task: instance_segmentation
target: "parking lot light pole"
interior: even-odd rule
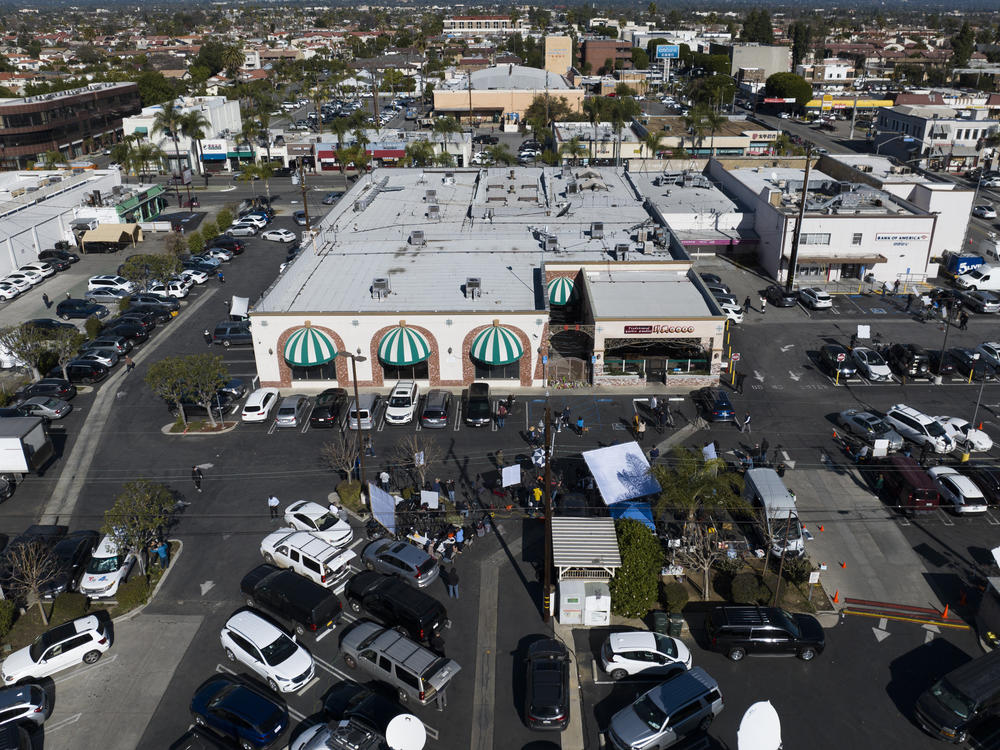
[[[351,358],[352,370],[352,377],[355,403],[357,442],[357,446],[359,462],[359,480],[361,487],[359,496],[363,497],[365,479],[366,475],[361,433],[359,402],[356,365],[357,361],[364,362],[368,359],[362,355],[357,355],[344,351],[335,353],[335,357],[345,356]],[[350,414],[348,410],[348,419],[350,418]]]
[[[551,485],[551,413],[547,392],[546,397],[544,439],[545,445],[544,454],[545,464],[544,469],[545,529],[544,548],[543,601],[543,623],[549,623],[551,615],[551,598],[552,540],[552,508]]]

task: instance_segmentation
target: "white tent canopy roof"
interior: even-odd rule
[[[583,457],[605,502],[608,506],[618,503],[657,494],[661,491],[661,487],[649,472],[650,465],[641,447],[634,441],[583,452]]]

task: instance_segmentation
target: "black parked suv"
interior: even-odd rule
[[[250,571],[241,581],[241,589],[249,606],[262,610],[289,623],[300,636],[308,632],[319,635],[334,627],[342,614],[342,606],[336,595],[326,588],[290,570],[263,563]]]
[[[798,295],[795,291],[790,292],[786,291],[785,287],[777,285],[771,285],[766,288],[764,295],[768,303],[778,307],[793,307],[797,305],[798,301]]]
[[[489,392],[489,384],[475,381],[468,389],[465,411],[465,423],[471,426],[486,426],[490,424],[492,419],[492,413]]]
[[[347,582],[344,594],[350,608],[358,614],[364,609],[372,618],[387,626],[403,630],[414,639],[426,643],[447,624],[447,613],[445,607],[435,598],[410,586],[398,578],[371,571],[362,571]]]
[[[893,371],[902,376],[925,378],[929,378],[933,376],[930,366],[930,359],[926,350],[915,344],[893,344],[885,354],[886,360]]]
[[[721,606],[712,610],[706,621],[706,630],[711,648],[725,654],[733,661],[739,661],[748,655],[793,655],[807,661],[823,651],[825,644],[825,635],[821,625],[814,617],[804,614],[793,614],[779,608],[754,606]]]

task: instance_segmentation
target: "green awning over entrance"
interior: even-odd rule
[[[575,296],[575,289],[574,282],[569,277],[556,277],[549,282],[547,286],[550,304],[555,305],[567,305]]]
[[[491,327],[479,333],[472,342],[470,353],[472,357],[488,365],[505,365],[519,360],[524,354],[523,347],[516,333],[494,321]]]
[[[378,347],[378,358],[387,364],[395,366],[403,366],[412,365],[427,359],[431,353],[429,342],[421,333],[405,325],[405,321],[401,321],[400,325],[387,332],[382,338]]]
[[[148,134],[148,130],[147,127],[143,126],[139,126],[134,129],[134,134],[140,134],[144,135]]]
[[[297,330],[287,339],[284,349],[284,358],[289,364],[299,367],[310,367],[324,364],[332,360],[336,355],[336,349],[330,338],[324,333],[312,327],[308,324],[304,327]]]

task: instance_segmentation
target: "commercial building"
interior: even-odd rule
[[[795,73],[803,78],[815,87],[828,87],[833,86],[851,88],[855,79],[855,70],[853,61],[834,58],[828,58],[818,62],[798,65],[795,69]]]
[[[735,76],[741,68],[758,68],[762,70],[765,79],[775,73],[791,71],[791,50],[790,46],[750,44],[723,44],[711,43],[710,48],[710,54],[727,55],[731,60],[730,75]]]
[[[642,126],[636,126],[641,138],[645,138],[646,132],[662,132],[660,151],[665,156],[673,156],[681,150],[692,156],[763,156],[773,154],[778,132],[750,121],[743,117],[730,117],[721,122],[714,131],[707,131],[697,135],[690,132],[682,117],[668,116],[650,116]]]
[[[860,281],[870,276],[876,281],[891,284],[898,280],[905,283],[921,282],[926,278],[939,216],[891,193],[866,184],[837,180],[818,168],[811,170],[805,190],[804,168],[766,167],[726,169],[718,161],[710,160],[706,173],[753,213],[753,230],[758,237],[756,260],[768,274],[779,280],[786,280],[789,271],[801,199],[807,201],[798,243],[798,254],[794,276],[799,284],[848,280]]]
[[[718,381],[726,322],[680,246],[659,223],[627,173],[607,168],[494,168],[480,170],[376,170],[370,179],[360,180],[316,227],[315,238],[251,308],[254,352],[262,385],[314,390],[351,383],[351,364],[336,352],[355,355],[359,386],[383,387],[398,379],[413,378],[425,387],[463,387],[481,380],[503,389],[567,382],[633,386],[646,381],[692,386]]]
[[[138,112],[141,108],[138,86],[133,83],[94,83],[81,88],[33,96],[0,100],[0,169],[26,168],[30,162],[38,161],[47,151],[58,151],[68,159],[81,156],[97,145],[108,145],[121,139],[123,119]]]
[[[568,36],[560,36],[550,35],[545,37],[545,71],[562,76],[567,75],[573,66],[572,52],[573,48],[572,38]]]
[[[460,36],[464,37],[475,36],[509,35],[523,30],[525,26],[525,21],[512,22],[510,16],[492,15],[482,15],[478,16],[455,16],[443,19],[443,35],[448,36]]]
[[[3,236],[0,240],[0,278],[28,262],[36,260],[40,251],[54,247],[57,242],[65,241],[75,245],[81,234],[102,224],[123,224],[149,220],[156,217],[166,204],[161,185],[121,185],[121,173],[117,169],[99,170],[6,171],[0,174],[0,224],[3,228]]]
[[[599,122],[594,124],[584,121],[576,122],[558,122],[553,124],[553,131],[562,163],[569,164],[584,160],[595,165],[613,165],[617,158],[635,165],[642,158],[655,158],[655,155],[647,156],[644,144],[630,126],[625,125],[616,130],[611,122]],[[574,153],[570,143],[574,138],[580,148]]]
[[[461,132],[448,135],[433,133],[425,131],[410,131],[390,129],[367,129],[363,133],[367,142],[365,150],[372,160],[371,168],[396,166],[405,156],[407,146],[419,141],[425,141],[431,144],[435,154],[450,154],[455,167],[469,166],[472,153],[472,132]],[[316,142],[311,149],[319,171],[333,171],[341,169],[337,156],[337,142]],[[348,148],[356,144],[354,133],[346,134],[342,142],[342,148]],[[289,164],[294,163],[295,156],[289,143],[287,150]]]
[[[583,40],[581,44],[581,66],[586,69],[589,64],[589,72],[596,73],[602,72],[610,73],[618,69],[627,69],[632,68],[632,45],[626,41],[614,39],[603,39],[594,38]]]
[[[434,111],[438,114],[449,114],[464,120],[501,122],[506,126],[517,127],[526,110],[537,96],[547,95],[565,99],[572,111],[581,111],[585,93],[583,89],[573,87],[565,77],[535,68],[509,64],[487,68],[448,80],[434,87]]]
[[[225,96],[197,96],[181,98],[175,101],[175,107],[183,114],[198,110],[209,123],[204,129],[205,137],[199,142],[179,132],[176,147],[170,134],[155,131],[156,114],[162,110],[161,104],[143,108],[138,115],[124,119],[124,130],[126,135],[135,135],[154,142],[165,152],[168,170],[174,174],[181,174],[188,169],[194,173],[219,172],[229,167],[238,168],[239,163],[256,158],[253,146],[242,141],[239,137],[242,127],[239,100],[227,100]]]
[[[899,105],[879,109],[877,114],[875,144],[876,153],[893,156],[902,162],[916,164],[925,169],[956,172],[974,168],[982,160],[992,158],[996,149],[985,145],[985,139],[1000,128],[1000,122],[988,118],[987,111],[980,109],[958,109],[946,106]]]

